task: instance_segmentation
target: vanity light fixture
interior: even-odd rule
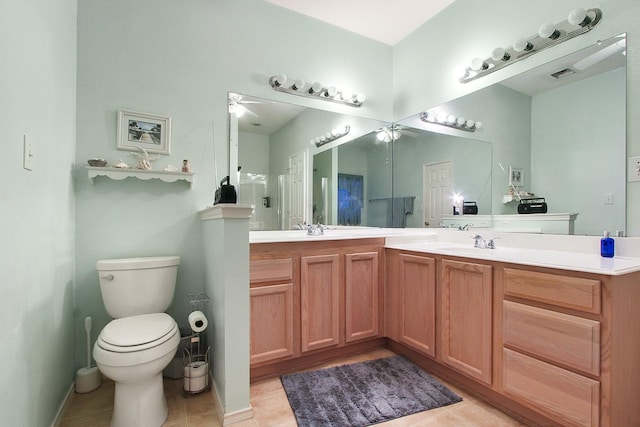
[[[474,132],[482,127],[482,122],[466,119],[462,117],[457,117],[453,115],[447,115],[446,113],[433,111],[427,111],[420,113],[420,118],[423,122],[440,125],[470,132]]]
[[[320,82],[315,82],[311,84],[307,84],[303,79],[297,79],[290,84],[286,74],[278,74],[269,78],[269,83],[274,90],[286,93],[326,100],[356,107],[360,107],[366,99],[365,93],[354,93],[346,89],[340,90],[333,86],[324,87]]]
[[[464,75],[460,78],[460,82],[466,83],[498,70],[538,52],[590,31],[602,20],[602,11],[598,8],[586,9],[578,8],[571,11],[566,20],[557,24],[546,23],[541,26],[536,34],[526,39],[522,38],[516,39],[512,46],[507,48],[497,47],[492,52],[488,59],[474,58],[468,68],[464,71]]]
[[[335,128],[328,132],[311,140],[310,143],[316,146],[316,147],[320,147],[330,142],[342,137],[346,135],[350,132],[350,125],[346,125],[341,127]]]

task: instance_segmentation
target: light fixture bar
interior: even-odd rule
[[[571,12],[566,20],[555,25],[551,23],[543,24],[537,33],[527,39],[517,39],[510,48],[495,48],[490,57],[484,60],[476,58],[471,62],[471,66],[466,69],[464,75],[460,78],[460,82],[467,83],[494,72],[543,50],[585,33],[594,28],[602,20],[602,11],[598,8],[586,9],[576,9]]]
[[[328,132],[309,141],[317,147],[320,147],[328,143],[333,141],[346,135],[350,132],[350,125],[346,125],[341,127],[333,129],[329,132]]]
[[[339,90],[334,86],[326,87],[318,82],[311,84],[306,84],[304,80],[298,79],[290,83],[285,74],[279,74],[269,78],[269,83],[274,90],[281,92],[339,103],[355,107],[360,107],[366,99],[365,93],[353,93],[347,90]]]
[[[434,111],[426,111],[420,113],[420,120],[426,123],[435,124],[469,132],[474,132],[482,127],[482,122],[462,118],[451,115],[447,115],[442,113],[438,113]]]

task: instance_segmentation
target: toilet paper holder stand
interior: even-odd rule
[[[190,337],[190,342],[188,347],[183,349],[183,360],[184,380],[183,393],[185,396],[199,393],[210,390],[209,360],[210,348],[203,345],[199,332],[194,332]],[[192,311],[204,311],[205,306],[209,301],[209,297],[203,293],[197,294],[187,294]]]

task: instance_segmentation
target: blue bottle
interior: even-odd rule
[[[601,256],[604,257],[610,258],[614,257],[614,239],[610,237],[610,233],[608,231],[604,231],[604,236],[601,240]]]

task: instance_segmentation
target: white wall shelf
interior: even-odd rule
[[[158,179],[169,183],[181,180],[187,181],[191,185],[194,173],[188,172],[174,172],[147,170],[143,170],[130,168],[96,167],[87,166],[89,180],[94,184],[94,178],[98,176],[104,176],[116,180],[123,180],[129,177],[134,177],[143,180]]]

